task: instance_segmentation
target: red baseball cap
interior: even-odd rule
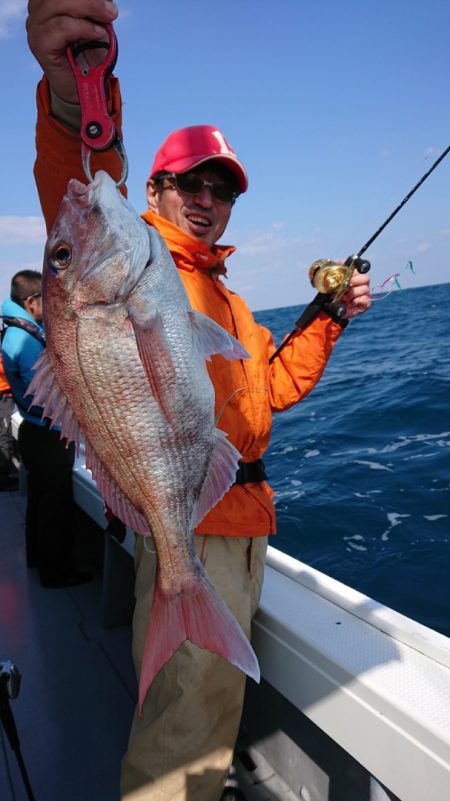
[[[218,129],[210,125],[199,125],[186,127],[171,133],[157,152],[151,170],[150,179],[162,171],[181,173],[185,172],[206,162],[212,160],[222,163],[235,175],[240,193],[246,192],[248,185],[248,179],[246,171],[223,135]]]

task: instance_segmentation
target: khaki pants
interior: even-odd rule
[[[142,720],[135,711],[127,752],[122,763],[121,801],[219,801],[228,773],[241,718],[245,685],[245,675],[221,657],[185,642],[158,674],[150,688],[144,705]],[[251,620],[258,607],[264,571],[267,537],[247,538],[212,536],[195,536],[196,549],[212,582],[239,622],[246,634],[250,636]],[[137,674],[139,677],[151,604],[156,557],[144,547],[143,537],[138,536],[136,547],[136,605],[133,623],[133,655]]]

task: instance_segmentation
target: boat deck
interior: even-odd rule
[[[22,756],[36,801],[118,801],[120,762],[126,747],[129,728],[136,698],[136,685],[130,653],[131,634],[129,625],[104,628],[101,614],[103,533],[98,529],[88,532],[89,544],[81,540],[79,557],[83,566],[94,572],[94,579],[84,586],[67,589],[42,589],[36,572],[26,568],[23,532],[25,498],[18,492],[4,493],[0,494],[0,537],[2,558],[0,565],[0,662],[11,660],[22,674],[20,693],[10,704],[20,742]],[[0,801],[27,801],[27,796],[17,762],[4,730],[0,726]],[[251,780],[240,772],[237,779],[250,801],[287,801],[295,796],[272,770],[258,776]],[[89,520],[85,519],[82,529],[89,528]]]

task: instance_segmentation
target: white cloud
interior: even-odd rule
[[[417,250],[418,252],[423,253],[427,252],[432,248],[432,244],[430,242],[426,241],[418,245]]]
[[[424,156],[426,159],[434,156],[438,154],[438,151],[436,147],[432,146],[429,146],[425,151]]]
[[[247,256],[261,255],[274,252],[300,244],[304,241],[302,237],[282,237],[271,231],[255,236],[251,239],[238,244],[238,251],[240,255],[249,255]],[[278,231],[278,224],[274,224],[274,228]]]
[[[42,217],[32,216],[27,216],[23,217],[17,216],[0,216],[0,244],[4,245],[19,244],[44,244],[46,237],[45,223]]]
[[[119,15],[115,23],[115,26],[120,23],[121,20],[124,20],[129,18],[133,16],[131,6],[126,6],[123,2],[120,4],[119,11]]]
[[[0,9],[0,39],[6,38],[12,35],[12,27],[21,17],[25,15],[27,4],[26,0],[1,0]]]

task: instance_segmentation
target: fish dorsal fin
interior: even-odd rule
[[[227,360],[242,359],[249,358],[249,354],[237,339],[229,333],[221,326],[209,317],[202,313],[194,310],[189,310],[188,315],[190,319],[194,336],[195,343],[203,357],[208,360],[211,355],[220,354]]]
[[[43,407],[42,418],[50,418],[52,427],[56,426],[60,428],[60,436],[67,439],[67,443],[74,441],[78,455],[80,450],[80,443],[83,438],[83,432],[68,401],[55,376],[47,351],[43,350],[35,364],[35,373],[26,393],[33,396],[33,405]]]
[[[86,461],[86,467],[90,470],[98,488],[106,504],[111,510],[115,516],[119,518],[125,525],[131,528],[138,534],[149,534],[148,526],[144,518],[130,502],[122,491],[114,481],[107,470],[100,461],[89,442],[86,442],[86,449],[85,453]]]
[[[235,480],[240,454],[228,439],[226,434],[221,430],[216,428],[214,434],[214,448],[209,469],[193,511],[192,522],[192,527],[195,528],[205,516],[218,502],[225,494]]]

